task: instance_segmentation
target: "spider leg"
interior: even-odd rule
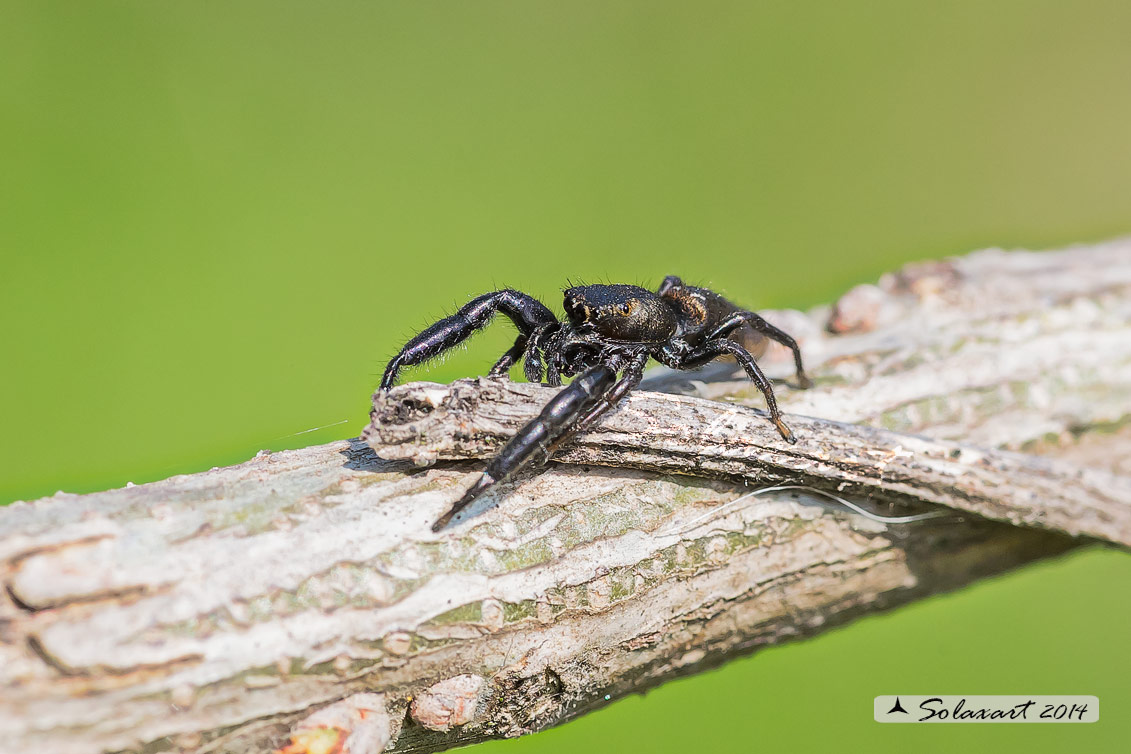
[[[524,363],[524,375],[529,382],[541,383],[545,368],[542,359],[541,352],[545,347],[545,341],[556,331],[558,323],[556,320],[553,324],[541,325],[528,338],[525,334],[520,334],[513,345],[492,367],[489,372],[489,376],[497,377],[506,375],[511,367],[525,354]]]
[[[623,375],[588,411],[575,425],[555,440],[549,447],[550,456],[562,445],[578,433],[586,430],[605,413],[617,404],[633,389],[639,384],[642,379],[645,366],[649,356],[648,352],[642,352],[633,356]]]
[[[756,313],[748,311],[738,311],[730,316],[720,325],[706,337],[709,341],[725,337],[744,324],[748,325],[757,332],[761,333],[791,350],[793,354],[797,378],[802,389],[812,388],[812,381],[805,373],[798,344],[791,336],[768,322]]]
[[[741,345],[724,337],[708,341],[698,350],[688,355],[681,366],[702,363],[702,359],[709,355],[713,357],[728,354],[733,355],[765,397],[770,414],[771,421],[785,440],[793,444],[797,440],[782,419],[771,384],[759,367],[751,354]]]
[[[527,350],[529,339],[526,335],[520,334],[516,339],[514,343],[498,360],[491,368],[488,372],[489,376],[496,377],[506,375],[510,369]]]
[[[562,383],[562,343],[563,329],[558,329],[549,336],[545,345],[546,357],[546,378],[547,384],[553,387],[560,387]]]
[[[529,382],[540,383],[546,370],[542,355],[546,350],[548,342],[561,326],[555,321],[553,324],[543,326],[532,335],[530,346],[527,351],[524,363],[524,375]]]
[[[559,387],[562,383],[562,378],[560,368],[556,361],[551,360],[546,369],[547,383],[553,387]]]
[[[678,369],[685,370],[690,370],[697,369],[706,365],[718,358],[722,354],[711,351],[703,352],[702,350],[699,350],[687,355],[684,359],[678,362]]]
[[[561,391],[544,407],[539,415],[520,429],[488,465],[484,473],[448,511],[432,525],[432,530],[437,533],[449,525],[453,517],[497,484],[511,477],[522,468],[543,463],[548,460],[559,439],[571,432],[572,428],[612,389],[617,374],[607,365],[599,364],[586,370]]]
[[[388,364],[381,382],[380,390],[388,390],[395,384],[399,371],[404,367],[420,364],[457,345],[488,324],[496,312],[500,311],[510,318],[520,332],[519,338],[508,352],[497,362],[496,367],[505,362],[513,352],[515,361],[525,348],[530,337],[540,328],[558,324],[556,317],[540,302],[528,295],[508,288],[479,296],[462,307],[454,314],[440,320],[412,338]]]

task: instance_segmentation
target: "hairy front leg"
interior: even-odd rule
[[[558,324],[557,319],[549,309],[531,296],[507,288],[479,296],[462,307],[454,314],[440,320],[412,338],[388,364],[381,382],[380,390],[388,390],[394,385],[401,369],[425,362],[454,347],[488,324],[497,312],[503,312],[520,330],[519,340],[525,349],[526,341],[540,328]],[[519,345],[518,340],[496,365],[502,364]]]

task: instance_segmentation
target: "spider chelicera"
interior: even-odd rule
[[[560,387],[563,376],[576,377],[506,444],[477,481],[432,528],[440,532],[454,516],[493,487],[525,467],[546,462],[563,442],[591,425],[640,383],[649,356],[672,369],[694,369],[722,356],[733,356],[766,398],[771,420],[785,441],[797,441],[780,416],[772,386],[740,339],[745,328],[791,348],[801,388],[812,385],[803,368],[799,347],[793,338],[755,313],[741,309],[709,289],[686,285],[676,276],[668,276],[655,294],[639,286],[619,284],[574,286],[563,291],[566,321],[559,321],[547,307],[529,295],[508,289],[483,294],[413,337],[387,365],[380,390],[390,390],[402,368],[419,364],[452,348],[489,323],[496,312],[504,313],[520,330],[517,339],[488,372],[492,376],[503,376],[522,358],[526,379]]]

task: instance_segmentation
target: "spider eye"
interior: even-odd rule
[[[629,302],[625,302],[620,305],[619,310],[622,315],[627,315],[631,313],[632,308]]]

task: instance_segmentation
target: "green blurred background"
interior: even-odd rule
[[[1045,247],[1131,232],[1131,3],[1093,1],[567,3],[11,2],[0,3],[0,353],[0,502],[113,487],[243,461],[261,448],[293,447],[356,435],[385,361],[412,332],[475,294],[504,283],[541,296],[555,308],[565,278],[657,283],[668,273],[715,285],[751,307],[808,307],[904,262],[994,245]],[[816,750],[950,752],[961,746],[1010,752],[1123,750],[1131,736],[1130,557],[1096,549],[935,599],[658,689],[538,736],[481,745],[484,754],[637,748],[653,751]],[[1069,693],[1101,696],[1101,723],[1088,726],[882,726],[871,722],[871,698],[880,693]],[[501,324],[426,374],[440,380],[483,372],[510,340]]]

